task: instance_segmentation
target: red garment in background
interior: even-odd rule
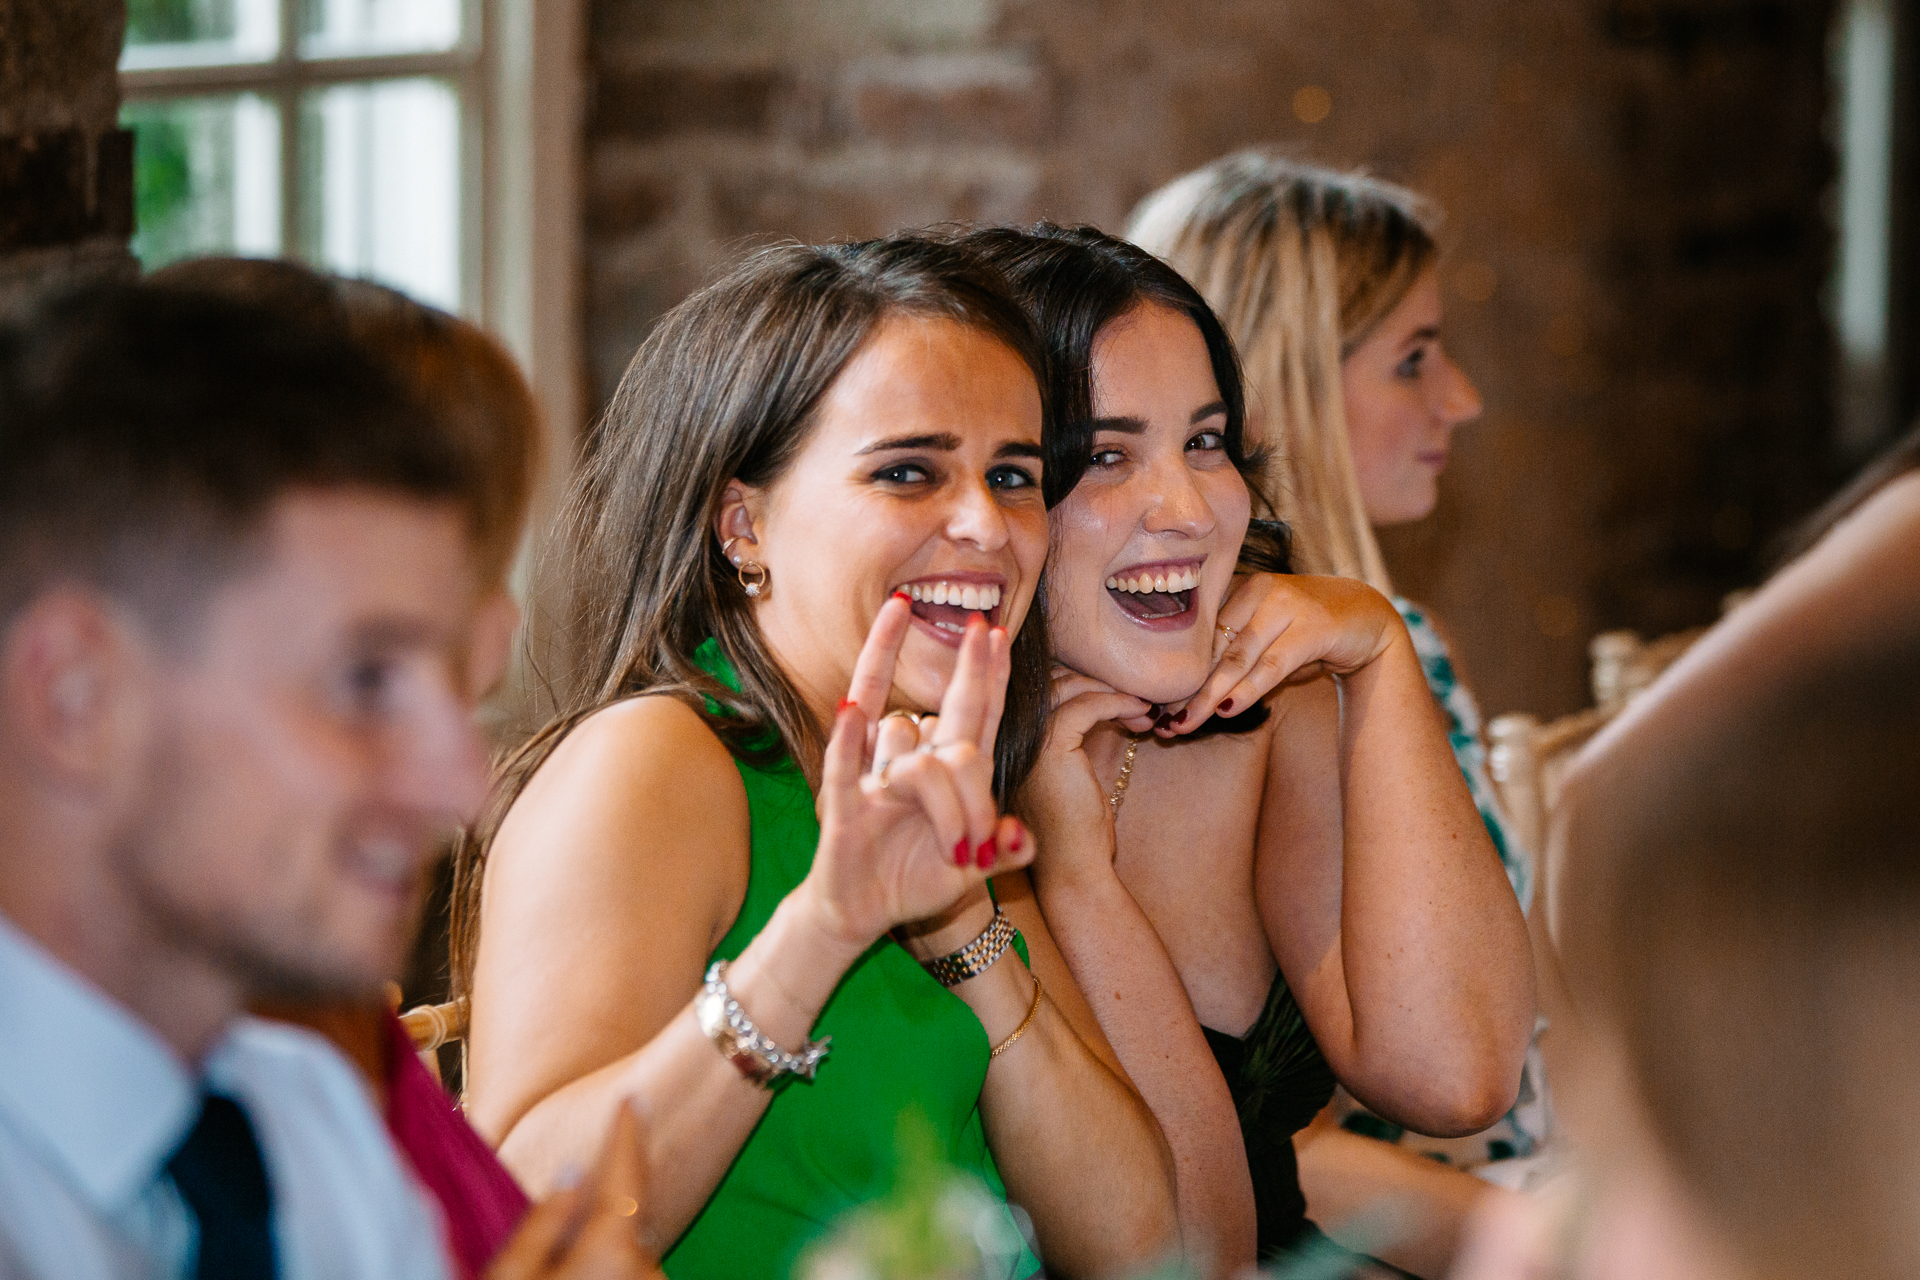
[[[399,1017],[388,1014],[387,1126],[394,1141],[405,1154],[419,1182],[435,1197],[443,1213],[449,1254],[465,1280],[477,1280],[506,1243],[530,1207],[531,1202],[449,1095],[420,1062]]]

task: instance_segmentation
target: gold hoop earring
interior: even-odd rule
[[[763,595],[770,577],[765,566],[756,561],[746,560],[737,568],[737,577],[746,595],[751,598]],[[749,573],[757,575],[750,580]]]
[[[737,535],[723,542],[721,550],[724,557],[730,559],[736,568],[736,575],[745,594],[749,597],[758,597],[765,593],[770,577],[764,565],[752,560],[733,559],[728,552],[734,543],[744,539],[746,535]]]

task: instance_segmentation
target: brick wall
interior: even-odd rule
[[[1320,160],[1362,164],[1426,190],[1448,207],[1450,341],[1485,393],[1487,416],[1461,436],[1436,515],[1386,540],[1401,586],[1441,614],[1488,709],[1557,712],[1585,703],[1585,637],[1613,625],[1662,632],[1710,617],[1721,593],[1753,575],[1764,537],[1810,503],[1827,481],[1828,347],[1816,297],[1827,267],[1824,0],[1188,0],[592,0],[585,210],[587,359],[602,399],[655,316],[756,241],[865,236],[939,220],[1085,220],[1116,229],[1136,199],[1166,179],[1237,145],[1278,142]]]
[[[126,16],[123,0],[0,0],[0,310],[8,309],[45,284],[91,275],[130,273],[134,266],[126,248],[132,225],[132,137],[117,127],[119,97],[116,69]]]

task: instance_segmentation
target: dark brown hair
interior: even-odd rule
[[[634,356],[575,475],[531,600],[535,666],[545,674],[554,714],[546,726],[508,759],[488,812],[458,857],[452,948],[456,990],[465,990],[476,952],[479,899],[487,847],[518,793],[563,737],[591,713],[629,697],[662,693],[678,697],[702,718],[736,758],[761,764],[790,754],[804,764],[819,757],[824,731],[774,661],[712,528],[729,480],[759,487],[775,482],[802,449],[821,401],[842,370],[885,321],[896,316],[948,318],[989,334],[1017,353],[1045,388],[1045,352],[997,271],[957,245],[914,235],[827,247],[785,246],[762,251],[667,313]],[[1005,804],[1037,758],[1044,730],[1048,665],[1043,584],[1012,647],[1013,666],[997,748],[995,786]],[[709,637],[716,639],[742,684],[737,693],[696,663],[694,652]]]
[[[410,397],[325,314],[299,305],[271,305],[193,289],[121,284],[91,288],[50,300],[0,335],[0,628],[37,592],[62,579],[83,581],[134,607],[165,631],[188,628],[205,591],[247,560],[269,507],[292,488],[368,487],[427,500],[457,503],[469,484],[468,460],[434,433],[421,430]]]
[[[497,340],[474,324],[375,282],[334,276],[285,260],[208,256],[171,264],[147,277],[156,286],[192,288],[254,302],[305,309],[316,315],[333,314],[346,330],[416,401],[420,415],[470,456],[471,491],[463,496],[474,538],[479,583],[485,588],[503,586],[525,524],[539,459],[539,415],[531,392],[514,359]]]
[[[1086,226],[1067,228],[1042,221],[1029,231],[995,227],[961,234],[958,241],[981,254],[1005,274],[1047,343],[1051,379],[1046,390],[1052,413],[1045,445],[1044,485],[1050,507],[1065,499],[1083,476],[1091,460],[1094,433],[1093,351],[1101,330],[1145,302],[1168,307],[1190,318],[1203,338],[1221,399],[1226,407],[1225,452],[1250,489],[1256,511],[1268,506],[1261,484],[1267,457],[1262,449],[1247,449],[1242,371],[1231,339],[1203,296],[1171,267],[1136,246]],[[1289,541],[1286,526],[1274,520],[1252,519],[1240,555],[1242,569],[1265,572],[1289,572]],[[1265,704],[1259,702],[1230,720],[1215,716],[1192,735],[1255,729],[1269,717]]]

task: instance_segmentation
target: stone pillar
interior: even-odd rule
[[[42,288],[89,278],[132,274],[138,269],[127,248],[133,225],[133,138],[117,124],[119,97],[116,70],[126,18],[123,0],[0,0],[0,312],[17,307]]]

